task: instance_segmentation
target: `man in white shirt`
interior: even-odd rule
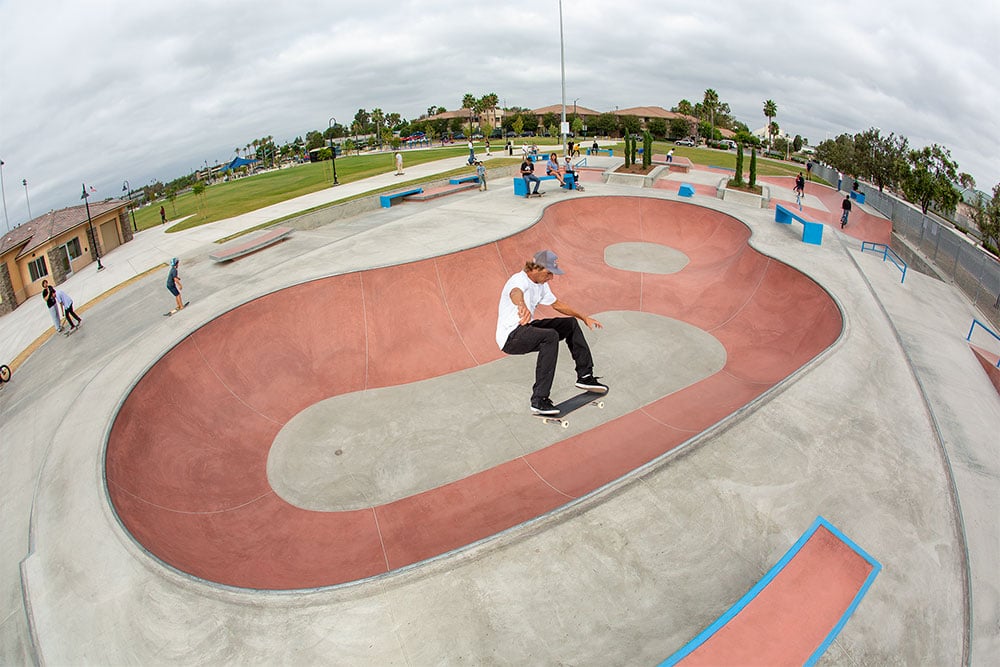
[[[597,393],[605,393],[609,388],[593,376],[593,361],[589,346],[577,320],[582,321],[589,329],[602,328],[601,323],[558,300],[547,284],[553,276],[563,274],[557,263],[557,256],[549,250],[542,250],[526,263],[524,269],[510,278],[504,286],[499,301],[496,340],[501,350],[507,354],[515,355],[539,352],[530,406],[532,413],[543,415],[559,414],[549,397],[556,366],[559,341],[565,340],[575,363],[578,388]],[[534,320],[537,305],[547,305],[567,317]]]

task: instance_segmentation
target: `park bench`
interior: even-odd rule
[[[813,524],[772,568],[741,598],[711,625],[662,663],[661,667],[683,664],[689,659],[692,664],[739,665],[744,664],[787,664],[812,665],[822,656],[854,612],[881,570],[881,565],[821,516]]]
[[[406,190],[386,195],[380,195],[380,201],[382,208],[390,208],[394,199],[402,199],[408,196],[418,194],[423,192],[423,188],[415,188]]]
[[[471,176],[459,177],[449,179],[449,184],[453,185],[457,185],[467,183],[478,183],[479,181],[478,176],[472,175]]]
[[[528,192],[528,186],[526,181],[522,177],[518,176],[513,178],[514,194],[517,196],[527,196]],[[564,177],[566,185],[561,187],[571,190],[576,189],[574,174],[565,174]],[[550,175],[538,176],[540,181],[557,180],[555,176]]]
[[[794,219],[803,224],[803,231],[801,240],[806,243],[817,245],[821,245],[822,241],[823,226],[822,223],[808,221],[777,203],[775,210],[775,221],[784,224],[791,224]]]
[[[209,257],[212,261],[219,262],[229,261],[261,249],[282,240],[291,234],[292,229],[288,227],[274,227],[264,230],[260,233],[238,239],[224,246],[215,252],[211,253]]]
[[[595,152],[592,148],[586,148],[586,155],[594,155],[600,153],[606,153],[609,157],[613,156],[613,149],[599,149]]]

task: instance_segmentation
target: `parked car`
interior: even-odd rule
[[[461,132],[454,134],[452,138],[455,140],[465,140],[466,138],[465,134]]]
[[[735,150],[737,146],[736,141],[729,139],[722,139],[719,143],[724,145],[727,149],[731,150]]]
[[[679,146],[694,147],[695,145],[694,140],[686,139],[675,140],[674,144]]]

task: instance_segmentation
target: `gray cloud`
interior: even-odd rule
[[[307,1],[223,3],[107,1],[98,5],[43,0],[33,3],[0,2],[0,148],[8,213],[12,225],[27,218],[21,178],[28,178],[32,214],[77,203],[81,181],[97,188],[100,196],[118,196],[124,178],[137,187],[153,179],[170,180],[205,163],[231,158],[234,148],[266,134],[283,142],[325,126],[330,116],[349,123],[357,109],[379,107],[413,119],[433,104],[456,108],[464,93],[496,92],[504,103],[532,107],[560,102],[558,3],[552,0],[502,7],[431,0],[385,4]],[[818,143],[829,136],[876,127],[907,136],[913,146],[942,143],[985,190],[1000,181],[1000,126],[994,110],[1000,106],[995,40],[1000,33],[1000,10],[982,0],[949,11],[929,3],[848,1],[832,5],[775,0],[759,3],[720,2],[709,5],[643,0],[615,5],[589,0],[564,3],[567,100],[598,110],[651,104],[670,107],[683,98],[696,102],[712,87],[752,129],[764,125],[763,100],[775,100],[781,129]]]

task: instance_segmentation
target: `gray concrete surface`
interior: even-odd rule
[[[999,661],[997,594],[1000,400],[963,341],[974,311],[954,288],[914,272],[900,286],[897,271],[832,228],[820,248],[804,244],[771,214],[696,195],[691,202],[729,212],[753,229],[752,245],[812,276],[832,294],[845,314],[845,331],[833,347],[772,391],[667,457],[566,509],[468,549],[357,585],[284,594],[234,591],[195,580],[152,560],[120,527],[109,507],[102,474],[103,443],[118,404],[141,373],[176,342],[228,309],[279,288],[315,277],[433,256],[506,236],[532,225],[546,205],[574,196],[641,195],[674,199],[672,192],[588,184],[586,193],[559,193],[529,201],[512,197],[509,177],[489,189],[364,215],[293,235],[290,240],[232,264],[216,265],[207,260],[214,239],[260,222],[256,215],[171,236],[154,229],[107,255],[105,272],[89,267],[67,281],[67,291],[83,303],[172,256],[181,256],[186,295],[193,303],[180,317],[161,317],[170,300],[158,271],[93,304],[78,335],[50,339],[24,363],[0,394],[3,515],[0,521],[0,662],[7,664],[400,664],[650,664],[669,656],[730,606],[770,568],[818,514],[825,516],[885,567],[820,664],[894,664],[985,665]],[[43,306],[31,303],[0,319],[2,354],[19,351],[48,325]],[[483,370],[502,384],[512,366],[499,363]],[[638,372],[622,359],[614,373]],[[616,392],[630,380],[609,376]],[[369,417],[377,420],[382,406],[371,402]],[[389,175],[354,187],[375,187]],[[638,322],[646,334],[657,326]]]

